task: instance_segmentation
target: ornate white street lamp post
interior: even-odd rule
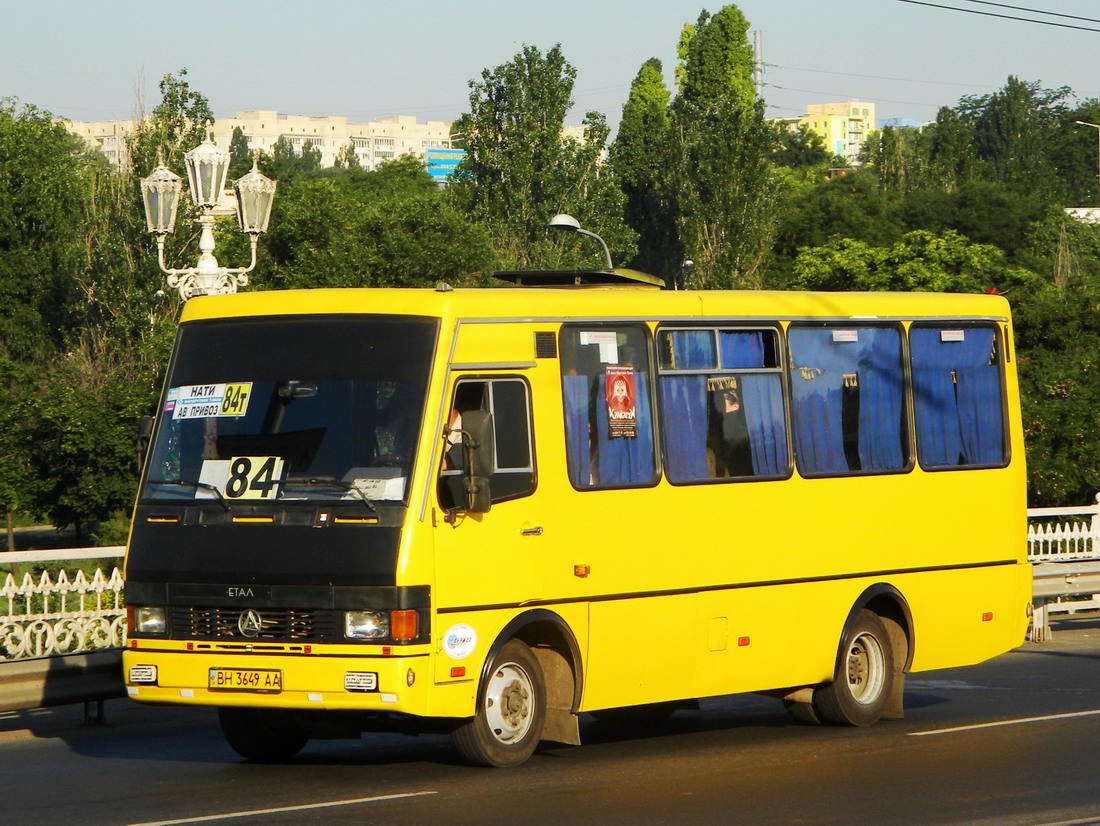
[[[254,164],[252,170],[234,183],[240,229],[250,236],[251,262],[247,267],[221,267],[213,253],[215,246],[213,231],[216,207],[224,190],[229,164],[229,154],[215,146],[211,135],[198,146],[184,155],[192,200],[201,211],[198,220],[201,230],[199,243],[200,255],[196,266],[184,270],[165,267],[164,248],[166,234],[173,232],[181,187],[181,178],[170,171],[162,162],[141,184],[148,230],[155,235],[158,249],[158,262],[169,287],[177,289],[184,300],[199,295],[213,295],[233,293],[248,283],[248,273],[256,266],[258,236],[267,229],[277,183],[263,175]]]

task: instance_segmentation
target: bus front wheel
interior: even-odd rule
[[[833,682],[813,692],[813,707],[824,721],[839,725],[866,726],[878,721],[890,696],[894,672],[891,640],[885,626],[876,614],[867,610],[861,610],[845,635],[838,657]]]
[[[519,640],[511,640],[503,646],[495,658],[482,689],[476,714],[453,731],[451,736],[456,748],[466,760],[476,765],[507,767],[520,765],[530,757],[539,742],[545,718],[546,694],[544,678],[538,661],[530,648]]]
[[[264,763],[276,763],[288,760],[297,754],[309,741],[309,732],[296,723],[291,712],[286,710],[226,707],[222,707],[217,710],[222,731],[230,747],[241,756],[252,761]]]

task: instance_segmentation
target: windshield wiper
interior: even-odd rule
[[[212,491],[223,508],[227,512],[231,512],[231,508],[229,504],[222,494],[219,488],[212,484],[191,480],[168,480],[158,479],[156,480],[147,480],[147,484],[154,485],[185,486],[200,489]]]
[[[284,488],[299,486],[306,487],[327,486],[353,492],[361,499],[371,512],[378,513],[377,508],[373,502],[367,498],[361,489],[353,484],[341,480],[317,478],[287,479],[282,483]]]

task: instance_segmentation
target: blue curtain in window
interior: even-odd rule
[[[804,374],[798,369],[792,371],[792,395],[796,452],[800,469],[809,473],[843,472],[848,470],[843,444],[842,417],[842,375],[839,371],[815,369],[812,374]]]
[[[709,330],[683,330],[671,332],[674,367],[679,370],[698,369],[707,369],[715,366],[715,361],[713,331]]]
[[[567,448],[568,471],[572,484],[579,488],[592,486],[591,469],[589,423],[589,402],[588,377],[583,375],[568,375],[563,377],[563,386]]]
[[[900,469],[905,463],[902,439],[903,382],[900,335],[896,329],[882,328],[864,328],[859,330],[860,342],[868,342],[861,349],[857,373],[859,389],[859,418],[858,451],[862,470]]]
[[[953,466],[961,464],[996,464],[1003,461],[1003,420],[999,366],[990,364],[994,333],[992,328],[963,328],[964,338],[960,341],[943,341],[940,327],[922,328],[910,330],[918,453],[921,463],[927,466]]]
[[[741,385],[741,398],[745,413],[751,451],[754,476],[777,476],[787,472],[788,460],[781,376],[776,374],[752,374],[739,377]]]
[[[963,459],[966,464],[982,465],[999,464],[1004,461],[1003,411],[1001,404],[1001,390],[1000,369],[996,364],[983,366],[959,368],[956,372],[957,386],[957,402],[960,426]]]
[[[751,369],[764,367],[764,332],[743,331],[719,331],[720,365],[726,369]]]
[[[692,481],[709,478],[710,474],[706,458],[708,418],[706,376],[666,376],[661,379],[661,404],[664,448],[667,464],[666,470],[670,480],[678,482]]]
[[[792,359],[791,378],[796,455],[800,469],[809,473],[831,473],[848,471],[848,466],[844,451],[842,421],[842,398],[843,374],[855,371],[857,352],[834,343],[831,329],[811,328],[792,328],[788,335]]]
[[[610,438],[608,413],[605,392],[606,376],[599,376],[598,385],[596,428],[598,432],[598,464],[597,483],[602,486],[642,484],[652,481],[655,470],[652,422],[646,376],[640,373],[635,373],[637,436],[633,438]]]
[[[918,368],[914,366],[913,371],[914,398],[918,451],[922,465],[931,466],[958,465],[963,450],[955,390],[950,370],[942,369]]]

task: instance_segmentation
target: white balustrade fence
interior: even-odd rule
[[[11,660],[122,647],[125,634],[125,612],[121,571],[111,561],[121,558],[125,550],[121,545],[104,548],[0,553],[0,564],[17,563],[41,566],[46,563],[81,560],[100,560],[90,579],[83,570],[62,568],[53,576],[46,569],[38,573],[6,574],[3,587],[0,591],[0,660]]]
[[[1027,511],[1029,521],[1027,535],[1029,561],[1034,562],[1089,560],[1100,559],[1100,493],[1096,505],[1070,508],[1032,508]]]

